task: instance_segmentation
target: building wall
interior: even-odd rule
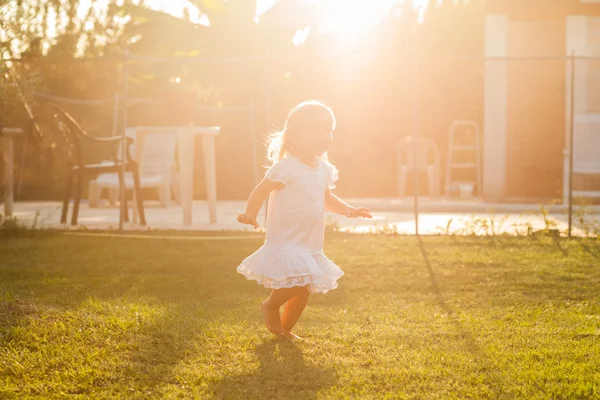
[[[542,59],[530,60],[522,60],[508,61],[507,72],[507,105],[506,198],[549,199],[560,196],[562,179],[562,151],[564,146],[565,126],[565,64],[563,60]],[[540,57],[564,55],[565,41],[565,21],[552,19],[543,21],[527,20],[513,20],[509,22],[508,39],[508,56],[513,57]]]
[[[486,62],[484,137],[484,195],[488,200],[533,199],[543,200],[559,198],[562,192],[563,176],[563,152],[569,132],[570,63],[564,60],[552,60],[551,57],[564,57],[576,48],[578,55],[593,55],[600,52],[600,20],[592,17],[600,15],[600,2],[525,0],[491,0],[486,3],[486,55],[501,57],[548,57],[544,60],[505,59],[501,61]],[[577,61],[576,66],[575,106],[576,114],[593,112],[600,99],[600,86],[594,90],[595,85],[600,85],[600,66],[588,61]],[[573,17],[579,15],[584,22]]]
[[[569,15],[600,15],[600,0],[486,0],[486,14],[504,14],[509,15],[512,20],[560,20]]]

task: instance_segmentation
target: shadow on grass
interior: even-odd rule
[[[211,390],[216,399],[289,399],[293,398],[304,399],[315,399],[319,391],[333,386],[337,380],[335,374],[329,369],[308,364],[304,360],[301,348],[305,343],[298,345],[289,341],[280,339],[269,339],[260,343],[255,347],[254,352],[260,364],[257,370],[242,375],[230,376],[222,380],[215,382]]]
[[[486,375],[486,380],[490,387],[494,389],[496,396],[502,395],[502,383],[501,378],[497,376],[499,369],[479,345],[470,331],[464,327],[454,310],[449,306],[439,285],[437,277],[429,259],[425,244],[419,235],[417,238],[424,262],[428,272],[431,284],[439,306],[446,312],[457,330],[458,336],[464,341],[464,345],[467,350],[472,353],[481,372]]]
[[[11,300],[13,299],[6,300],[0,299],[0,345],[4,342],[9,342],[11,339],[11,333],[12,328],[24,324],[26,320],[29,316],[37,314],[37,310],[30,304],[17,300]]]
[[[566,249],[562,246],[560,236],[556,235],[552,235],[552,238],[553,242],[557,248],[563,255],[563,256],[568,257],[569,254],[568,253]]]
[[[0,279],[7,301],[0,297],[0,346],[14,327],[23,326],[29,316],[50,307],[54,319],[79,337],[64,337],[68,351],[80,351],[87,355],[97,351],[106,351],[110,354],[101,371],[92,371],[84,378],[92,382],[86,387],[77,376],[60,383],[67,394],[83,393],[96,387],[114,387],[120,390],[126,384],[138,393],[152,392],[147,396],[156,397],[156,387],[177,382],[176,367],[196,350],[198,338],[209,324],[223,313],[246,307],[255,300],[258,308],[259,289],[234,271],[243,254],[254,248],[254,241],[232,252],[226,243],[144,241],[54,237],[47,241],[14,239],[10,247],[0,248]],[[52,349],[60,344],[56,339],[44,344]],[[48,332],[55,334],[56,329],[49,325]],[[76,385],[82,392],[71,392]],[[98,335],[107,340],[96,341]]]
[[[198,309],[191,306],[171,305],[160,317],[150,323],[141,323],[140,329],[132,337],[128,354],[128,361],[124,364],[126,376],[130,378],[130,384],[150,394],[156,394],[152,391],[160,386],[167,384],[177,384],[177,377],[173,370],[179,363],[193,353],[198,337],[208,323],[207,319],[199,315]]]
[[[588,244],[586,239],[578,239],[578,242],[581,248],[586,252],[596,259],[600,261],[600,242],[594,242],[598,245],[594,247],[593,247]]]

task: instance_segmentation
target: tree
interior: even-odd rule
[[[37,120],[40,116],[38,104],[39,92],[75,99],[94,99],[111,98],[121,85],[118,63],[102,62],[80,62],[85,58],[99,59],[103,56],[111,57],[119,52],[122,47],[119,42],[122,31],[122,8],[117,0],[83,2],[79,0],[7,0],[0,5],[0,54],[4,60],[13,58],[18,61],[0,63],[0,125],[22,127],[30,134],[31,122],[26,112],[22,99],[33,109]],[[44,129],[44,140],[36,143],[40,152],[32,153],[33,147],[27,147],[26,165],[17,165],[17,173],[24,178],[23,193],[29,197],[52,197],[60,177],[60,164],[48,165],[47,161],[53,159],[46,153],[60,149],[59,139],[50,131]],[[104,135],[111,134],[112,103],[101,107],[73,107],[69,110],[77,115],[94,134]],[[18,142],[17,155],[26,146],[28,142]],[[21,174],[21,168],[27,169]]]
[[[276,24],[270,14],[275,7],[256,18],[256,1],[242,0],[195,0],[191,1],[204,18],[205,24],[191,21],[188,17],[178,18],[163,12],[149,9],[141,5],[128,4],[124,11],[132,18],[124,30],[124,40],[128,42],[130,53],[137,56],[156,57],[179,57],[182,63],[155,63],[149,62],[133,63],[131,69],[134,84],[137,84],[137,90],[161,90],[169,86],[169,81],[177,77],[182,83],[181,87],[193,88],[198,91],[213,91],[204,97],[206,101],[213,104],[224,99],[219,98],[219,93],[235,90],[242,92],[251,90],[248,85],[264,81],[260,74],[265,70],[266,56],[287,53],[294,50],[292,39],[296,30],[296,26]],[[198,57],[205,58],[203,62],[198,62]],[[291,0],[280,0],[280,4]]]

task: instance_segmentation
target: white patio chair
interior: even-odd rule
[[[433,197],[439,196],[440,176],[440,165],[438,148],[432,140],[425,138],[419,138],[418,141],[416,168],[417,172],[427,172],[429,187],[429,195]],[[398,169],[398,193],[399,197],[404,197],[408,173],[415,171],[414,154],[414,146],[415,142],[412,136],[408,136],[398,144],[398,153],[397,157]]]
[[[145,141],[142,165],[142,169],[140,172],[140,185],[142,189],[147,188],[156,188],[158,191],[160,202],[163,207],[168,207],[171,201],[172,187],[176,186],[178,182],[178,178],[175,166],[175,162],[176,136],[169,134],[157,134],[149,135]],[[118,198],[119,183],[117,174],[102,174],[95,179],[89,182],[89,201],[90,207],[97,207],[100,202],[102,192],[105,188],[108,192],[108,199],[111,204],[115,204]],[[125,176],[125,188],[128,190],[133,188],[133,179],[129,174]],[[135,154],[135,142],[131,147],[131,152]],[[176,200],[178,200],[179,191],[175,189]]]

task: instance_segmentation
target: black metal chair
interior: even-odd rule
[[[139,165],[131,156],[129,148],[133,141],[131,138],[126,137],[126,158],[122,162],[117,155],[118,146],[124,138],[120,136],[104,138],[91,137],[69,113],[54,104],[47,104],[47,109],[53,126],[62,137],[65,143],[68,156],[69,169],[62,209],[61,223],[66,223],[69,205],[72,193],[74,202],[71,225],[77,225],[80,202],[83,188],[83,178],[87,176],[95,176],[105,173],[118,173],[120,185],[125,185],[124,172],[132,173],[134,184],[134,188],[141,225],[146,225],[146,220],[140,186]],[[82,141],[104,145],[113,145],[112,152],[113,160],[111,164],[86,164],[82,151]],[[127,201],[124,197],[122,206],[124,221],[129,221]]]

